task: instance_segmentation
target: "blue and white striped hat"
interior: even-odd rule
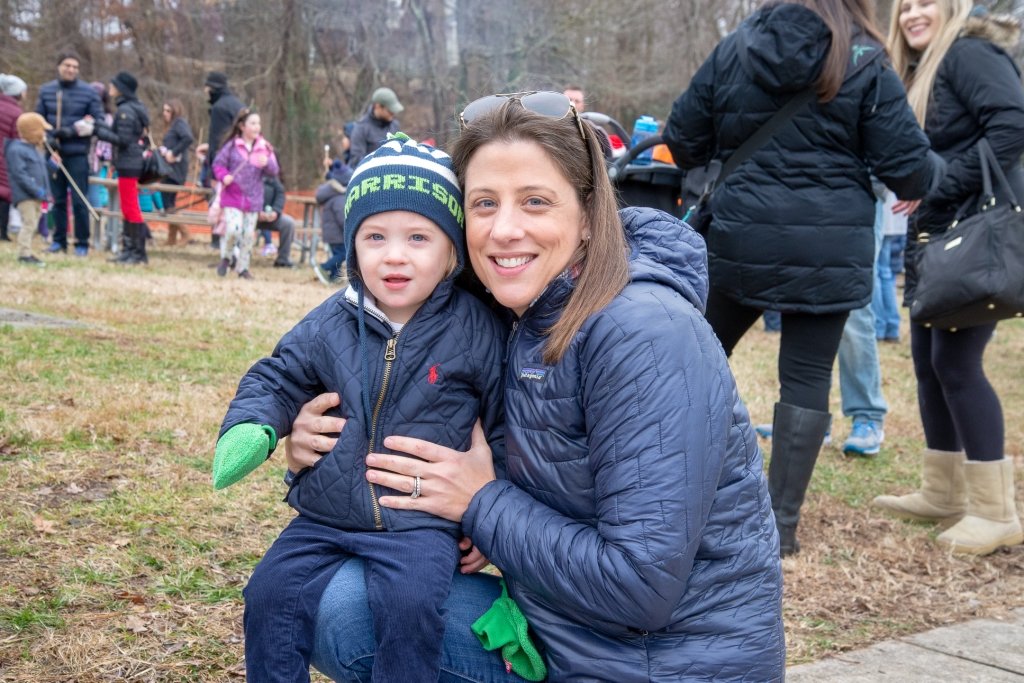
[[[434,222],[454,243],[457,259],[456,275],[464,266],[466,255],[463,198],[449,155],[428,145],[418,143],[402,133],[390,134],[387,141],[377,150],[363,158],[354,171],[348,186],[345,207],[345,242],[347,269],[350,281],[358,278],[355,263],[354,243],[357,231],[365,219],[375,214],[397,210],[417,213]]]

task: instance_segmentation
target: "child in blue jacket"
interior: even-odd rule
[[[213,468],[214,486],[224,488],[256,468],[288,433],[302,405],[323,392],[334,391],[341,395],[340,413],[348,420],[333,450],[292,480],[287,500],[299,512],[257,566],[245,590],[244,628],[248,681],[307,681],[315,618],[322,592],[340,564],[352,556],[363,557],[377,646],[373,667],[373,681],[438,681],[444,622],[443,604],[459,562],[460,526],[426,513],[385,508],[378,504],[379,495],[420,495],[420,481],[416,478],[404,492],[384,489],[365,480],[367,452],[388,452],[381,441],[390,434],[418,437],[459,450],[468,450],[474,425],[479,417],[502,472],[504,453],[502,375],[505,329],[483,303],[454,285],[453,279],[466,263],[462,195],[448,155],[399,134],[363,160],[350,179],[346,200],[345,237],[349,286],[317,307],[280,340],[271,357],[258,361],[243,378],[221,428]]]
[[[25,264],[41,266],[45,264],[32,253],[32,239],[37,230],[41,213],[41,202],[48,197],[49,191],[46,163],[42,153],[46,132],[53,128],[41,115],[34,113],[24,113],[17,118],[15,126],[21,139],[8,139],[5,144],[4,151],[11,189],[12,203],[18,210],[22,219],[22,227],[18,237],[18,261]]]

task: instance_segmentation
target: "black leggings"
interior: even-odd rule
[[[781,403],[828,413],[832,369],[849,312],[823,314],[783,313],[778,367]],[[709,295],[706,317],[729,357],[740,339],[761,316],[762,310],[735,302],[712,288]]]
[[[944,451],[965,450],[968,460],[989,461],[1002,459],[1004,451],[1004,420],[999,398],[984,374],[983,353],[997,325],[993,323],[950,332],[911,324],[911,348],[917,382],[919,408],[927,447]]]

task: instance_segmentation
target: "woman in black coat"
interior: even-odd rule
[[[1004,169],[1018,181],[1014,189],[1018,200],[1024,200],[1020,159],[1024,149],[1024,91],[1019,70],[1004,48],[1017,45],[1020,29],[1015,19],[990,16],[967,0],[906,0],[893,6],[889,45],[896,69],[908,85],[908,98],[935,151],[947,161],[948,171],[941,184],[924,199],[909,225],[905,296],[907,305],[914,300],[916,283],[913,250],[918,233],[944,233],[961,205],[974,206],[983,184],[977,142],[984,136]],[[956,330],[942,330],[911,323],[911,348],[918,385],[918,402],[926,441],[921,490],[904,496],[878,496],[874,504],[900,517],[955,525],[938,535],[937,541],[960,553],[987,554],[999,547],[1022,543],[1024,535],[1015,506],[1014,468],[1012,460],[1006,458],[1003,414],[998,396],[984,374],[983,355],[996,323]]]
[[[184,108],[180,100],[172,98],[163,103],[162,116],[168,127],[161,144],[160,151],[173,170],[172,174],[164,178],[169,184],[184,185],[187,178],[189,159],[189,151],[194,141],[193,133],[183,114]],[[168,245],[174,245],[177,240],[177,232],[181,233],[184,245],[189,241],[187,226],[170,224],[168,228]],[[169,213],[173,212],[176,202],[176,192],[161,192],[163,208]]]
[[[149,126],[148,110],[136,97],[137,81],[132,74],[122,71],[111,79],[109,93],[117,105],[113,123],[109,126],[97,121],[95,125],[96,136],[114,144],[114,167],[118,176],[118,192],[124,223],[122,237],[122,253],[112,260],[121,263],[135,264],[148,262],[145,245],[148,228],[143,221],[138,198],[138,181],[143,168],[144,138]]]
[[[870,177],[872,172],[903,199],[922,198],[931,186],[942,163],[928,152],[928,144],[909,107],[900,80],[888,65],[869,0],[804,0],[792,3],[769,2],[718,45],[674,105],[664,135],[676,162],[685,169],[703,166],[716,157],[724,161],[794,96],[812,87],[818,95],[724,181],[711,198],[712,220],[707,238],[711,286],[706,315],[728,355],[765,309],[783,313],[779,363],[780,399],[775,406],[769,485],[784,556],[798,551],[796,532],[800,509],[829,422],[828,401],[831,373],[848,312],[871,301],[875,206]]]

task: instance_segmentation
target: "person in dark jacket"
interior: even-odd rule
[[[22,225],[18,238],[18,261],[25,264],[41,266],[46,265],[32,253],[32,239],[39,223],[42,200],[47,198],[49,189],[45,161],[42,150],[46,132],[51,129],[50,124],[38,114],[31,112],[20,115],[16,121],[17,137],[7,138],[3,151],[9,173],[12,199],[22,218]]]
[[[205,187],[210,187],[214,181],[212,167],[214,157],[226,141],[238,112],[244,108],[243,103],[229,88],[227,75],[221,72],[212,71],[207,74],[204,84],[204,90],[210,104],[209,114],[210,118],[208,140],[197,147],[196,152],[203,160],[200,176],[200,182]],[[220,235],[211,234],[211,246],[219,247]]]
[[[948,162],[948,172],[940,185],[927,195],[909,224],[905,303],[912,305],[917,281],[913,251],[918,233],[942,233],[951,225],[958,209],[966,203],[973,211],[982,190],[982,173],[976,144],[984,136],[1007,174],[1017,179],[1016,200],[1024,198],[1020,157],[1024,151],[1024,91],[1019,70],[1006,50],[1017,46],[1021,27],[1015,18],[990,15],[967,0],[906,0],[893,6],[889,45],[896,69],[908,85],[908,98],[934,149]],[[950,330],[911,324],[911,349],[918,386],[918,402],[925,439],[921,490],[904,496],[878,496],[873,504],[901,517],[951,525],[935,539],[955,552],[981,555],[1024,541],[1021,523],[1015,505],[1014,463],[1006,457],[1004,419],[999,397],[984,374],[983,354],[997,324]]]
[[[769,485],[784,556],[799,551],[796,530],[805,493],[830,420],[828,398],[832,369],[849,311],[866,305],[872,297],[875,201],[870,178],[871,172],[903,199],[922,198],[940,174],[942,161],[929,153],[928,142],[912,115],[900,80],[888,64],[869,0],[804,0],[799,3],[769,2],[718,44],[674,105],[663,135],[676,162],[686,170],[704,165],[715,157],[726,159],[799,92],[814,88],[818,97],[798,111],[775,135],[726,178],[711,197],[712,220],[707,238],[711,286],[706,315],[728,355],[765,309],[782,313],[779,365],[780,397],[774,408]]]
[[[280,268],[291,268],[295,265],[290,259],[291,248],[294,237],[295,225],[295,219],[284,212],[286,197],[285,187],[279,177],[263,175],[264,193],[263,207],[259,214],[256,231],[271,230],[279,233],[279,242],[277,256],[273,263],[273,267]]]
[[[89,163],[88,157],[93,129],[92,121],[102,121],[104,113],[99,97],[89,84],[79,79],[80,58],[73,50],[64,50],[57,57],[58,78],[41,86],[35,110],[53,126],[54,147],[57,154],[53,161],[62,166],[83,194],[88,190]],[[58,168],[50,171],[50,182],[55,203],[50,208],[54,227],[50,252],[67,252],[67,202],[70,193],[74,223],[75,251],[76,256],[87,256],[90,234],[89,211],[82,197],[73,189],[64,173]]]
[[[17,119],[22,113],[21,101],[27,86],[21,78],[11,74],[0,74],[0,151],[1,153],[8,139],[17,139],[18,135],[16,125]],[[11,188],[8,178],[7,166],[3,158],[4,154],[0,154],[0,241],[10,241],[8,234],[9,215],[12,204]]]
[[[173,170],[164,180],[170,184],[184,185],[187,179],[189,164],[189,151],[194,141],[193,133],[184,115],[184,106],[178,98],[171,98],[164,102],[162,109],[162,117],[167,127],[159,150]],[[177,244],[177,233],[181,233],[182,243],[188,245],[189,235],[186,225],[168,224],[168,245]],[[169,213],[175,212],[176,192],[160,192],[164,210]]]
[[[94,122],[97,137],[112,143],[114,156],[113,163],[118,176],[117,181],[121,212],[123,216],[122,251],[110,261],[126,264],[139,264],[148,263],[146,248],[148,228],[144,222],[139,204],[138,180],[142,173],[144,161],[143,155],[149,145],[144,145],[143,140],[150,123],[147,109],[136,96],[137,80],[131,73],[123,71],[111,78],[109,87],[110,97],[116,101],[116,108],[113,123],[109,127],[100,122]]]
[[[354,169],[364,157],[378,148],[388,136],[388,134],[397,132],[400,128],[399,122],[395,117],[405,110],[394,92],[389,88],[382,87],[374,91],[370,105],[363,117],[356,122],[351,131],[349,153],[347,163]]]
[[[478,438],[465,454],[414,438],[391,436],[367,460],[369,482],[407,492],[420,481],[420,497],[393,495],[379,499],[384,508],[427,512],[461,522],[465,534],[498,567],[539,641],[551,681],[781,681],[785,654],[781,609],[781,565],[760,450],[724,354],[702,314],[708,287],[704,242],[693,230],[668,214],[648,208],[628,208],[618,214],[596,135],[582,132],[565,96],[550,92],[544,99],[564,98],[564,118],[527,112],[514,96],[495,112],[465,108],[465,129],[452,150],[466,200],[467,244],[474,273],[514,320],[505,371],[507,481],[495,476],[485,444]],[[315,666],[336,680],[353,680],[359,652],[368,653],[361,568],[345,564],[327,589],[318,614]],[[502,589],[492,576],[459,576],[454,583],[446,634],[446,658],[469,680],[500,680],[501,658],[475,649],[468,627]],[[309,431],[316,421],[333,430],[343,420],[310,417],[337,398],[321,396],[297,419],[289,448],[293,468],[317,459],[309,446],[330,441]]]
[[[318,265],[318,276],[328,284],[335,282],[340,275],[345,259],[344,232],[345,221],[344,210],[346,188],[352,174],[350,170],[330,179],[319,187],[315,194],[315,198],[321,209],[322,240],[330,246],[331,256],[326,262]]]
[[[256,568],[245,592],[246,673],[254,681],[307,681],[316,610],[323,589],[338,566],[353,556],[366,560],[377,645],[372,677],[382,681],[438,681],[444,624],[442,607],[459,560],[460,525],[428,514],[381,508],[378,498],[398,492],[365,484],[363,459],[388,434],[415,434],[461,450],[469,446],[474,426],[481,419],[498,459],[502,457],[503,419],[501,395],[503,327],[481,301],[453,285],[465,261],[462,197],[448,155],[410,140],[393,139],[371,155],[355,175],[346,208],[349,288],[322,303],[280,341],[271,357],[258,361],[242,380],[223,423],[214,461],[214,486],[227,487],[266,460],[280,436],[286,436],[302,404],[325,390],[343,394],[348,422],[335,449],[314,469],[297,474],[287,500],[301,514],[286,528]]]

